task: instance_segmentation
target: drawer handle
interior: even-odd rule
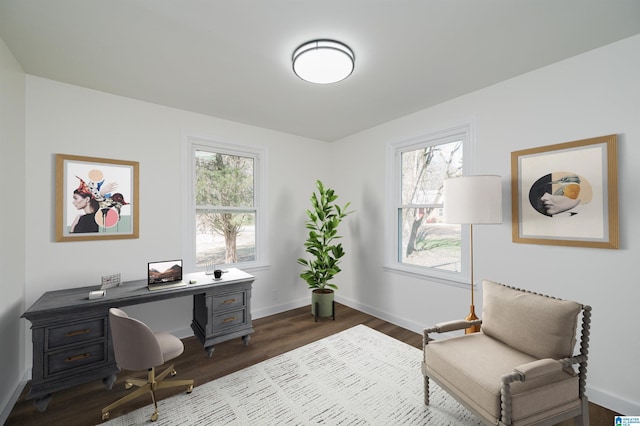
[[[89,353],[83,353],[85,354],[81,354],[65,358],[64,362],[72,362],[80,360],[85,359],[91,356],[91,354]]]
[[[71,337],[83,334],[86,334],[90,332],[90,329],[85,329],[72,331],[65,333],[64,337]]]
[[[232,322],[236,320],[236,317],[230,317],[225,319],[224,318],[223,323],[225,323]]]
[[[223,304],[228,304],[235,303],[236,301],[236,299],[228,299],[224,301]]]

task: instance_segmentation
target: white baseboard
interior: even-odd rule
[[[589,400],[591,402],[621,414],[634,416],[640,414],[640,404],[637,402],[629,401],[605,391],[586,385],[586,393]],[[422,335],[425,325],[404,319],[372,307],[347,298],[341,297],[336,294],[336,301],[348,306],[412,331]]]
[[[0,413],[0,424],[3,425],[5,424],[14,406],[18,400],[31,375],[31,370],[29,369],[23,374],[22,378],[17,385],[13,393],[10,398],[6,401],[4,407]]]
[[[170,334],[171,334],[180,339],[183,339],[194,336],[194,334],[193,330],[189,327],[184,327],[186,328],[183,328],[171,331]]]
[[[252,319],[256,319],[298,308],[310,304],[309,298],[299,299],[299,300],[283,304],[271,306],[258,310],[252,310]],[[182,328],[170,331],[171,334],[181,339],[182,339],[194,336],[193,330],[189,327]]]
[[[252,310],[252,319],[256,319],[265,317],[271,315],[280,313],[285,312],[289,310],[296,309],[306,305],[310,305],[310,296],[305,298],[299,299],[294,301],[282,304],[276,305],[271,306],[257,310]]]
[[[640,415],[640,403],[627,400],[620,397],[593,387],[587,384],[586,389],[586,394],[590,402],[627,416],[636,416]]]
[[[627,400],[611,393],[587,385],[586,393],[590,402],[624,415],[640,415],[640,403]],[[422,334],[424,325],[395,316],[386,312],[341,296],[336,293],[336,301],[343,304],[417,333]],[[252,317],[256,319],[298,308],[309,304],[309,298],[304,298],[289,303],[272,306],[252,312]],[[31,372],[29,368],[24,374],[22,379],[0,413],[0,424],[4,424],[30,378]],[[172,332],[176,337],[183,338],[193,336],[193,332],[189,326]]]
[[[342,297],[336,294],[336,301],[352,308],[366,313],[394,324],[422,335],[425,325],[410,321],[404,318],[398,317],[386,312],[347,298]]]

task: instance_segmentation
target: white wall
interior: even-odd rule
[[[0,270],[2,274],[0,305],[0,341],[5,349],[0,351],[0,365],[2,369],[0,384],[0,408],[12,404],[17,398],[16,389],[19,383],[25,379],[24,332],[26,323],[18,317],[24,312],[25,254],[25,221],[24,217],[26,188],[24,184],[25,150],[24,143],[25,121],[25,75],[22,69],[2,40],[0,40],[0,180],[2,184],[5,202],[0,211]],[[0,423],[4,423],[4,413],[0,413]]]
[[[437,322],[466,316],[470,291],[382,270],[382,258],[387,246],[381,231],[385,226],[385,143],[405,140],[470,119],[476,124],[476,153],[475,172],[503,175],[503,225],[474,226],[476,279],[486,278],[591,305],[593,309],[590,361],[588,371],[588,395],[593,402],[630,415],[640,413],[640,369],[638,362],[640,343],[635,328],[640,290],[637,278],[637,263],[640,258],[640,225],[632,216],[640,210],[637,184],[640,159],[640,35],[547,67],[385,124],[332,144],[336,173],[333,177],[342,198],[353,202],[358,218],[350,222],[345,244],[348,248],[339,295],[346,301],[418,331]],[[518,150],[618,133],[619,165],[619,222],[622,248],[616,250],[519,244],[513,243],[511,233],[510,152]],[[481,310],[481,297],[476,298],[477,310]]]
[[[295,259],[302,254],[304,212],[317,177],[336,189],[341,202],[351,201],[357,213],[346,221],[344,273],[338,278],[340,300],[417,331],[437,321],[463,316],[468,308],[468,291],[383,271],[385,211],[384,144],[404,140],[471,118],[476,124],[478,173],[496,173],[504,176],[504,224],[476,228],[476,275],[593,305],[594,313],[588,396],[595,402],[626,414],[640,413],[640,402],[634,384],[640,381],[636,359],[640,344],[632,332],[634,301],[640,294],[631,265],[638,257],[639,226],[632,222],[630,212],[638,210],[638,198],[632,184],[638,180],[632,168],[640,159],[637,142],[640,131],[638,100],[640,87],[634,70],[640,69],[640,37],[634,37],[380,126],[329,145],[320,142],[84,89],[32,76],[26,76],[26,99],[19,93],[25,82],[12,56],[0,51],[0,84],[12,87],[9,101],[0,100],[0,108],[26,105],[26,147],[9,148],[18,160],[10,172],[0,171],[3,180],[23,186],[24,218],[11,216],[19,226],[9,231],[11,237],[25,234],[26,259],[18,252],[8,254],[9,265],[25,265],[14,279],[24,284],[24,303],[29,307],[44,291],[97,284],[101,275],[120,272],[124,280],[143,278],[147,260],[181,256],[181,206],[157,202],[181,191],[181,144],[184,133],[207,135],[222,141],[261,146],[268,150],[269,162],[268,177],[270,269],[255,272],[253,315],[258,317],[308,303],[308,289],[299,279]],[[509,180],[511,151],[613,133],[619,134],[620,212],[621,250],[583,249],[515,244],[511,243]],[[54,154],[58,153],[136,160],[141,164],[141,224],[139,240],[54,243]],[[130,308],[154,327],[187,334],[191,313],[189,298]],[[20,294],[11,296],[15,302],[0,301],[3,328],[8,323],[10,335],[20,334],[15,317],[23,308]],[[30,334],[25,330],[26,344],[3,365],[23,371],[31,365]],[[4,125],[0,136],[21,139],[21,124]],[[7,323],[4,316],[9,308],[14,314]],[[25,118],[17,113],[17,124]]]
[[[146,278],[146,263],[151,260],[182,257],[182,165],[181,152],[185,133],[206,136],[219,141],[260,147],[266,150],[269,159],[267,175],[270,269],[253,272],[256,277],[252,301],[253,318],[299,306],[309,301],[306,286],[298,279],[299,267],[294,260],[302,254],[304,210],[315,180],[327,172],[324,167],[328,147],[324,143],[90,90],[32,76],[26,76],[27,126],[26,149],[28,163],[20,178],[24,177],[26,186],[27,253],[26,266],[26,303],[29,307],[45,291],[99,284],[102,275],[120,272],[124,281]],[[54,242],[54,157],[56,153],[140,161],[140,239],[80,242]],[[191,298],[185,298],[126,308],[156,329],[165,329],[180,335],[189,335],[192,311]]]

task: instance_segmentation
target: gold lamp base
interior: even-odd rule
[[[475,313],[475,309],[474,305],[470,305],[470,312],[466,318],[464,319],[468,321],[473,321],[478,319],[478,318]],[[465,334],[470,334],[475,333],[480,331],[481,327],[480,325],[474,325],[465,329]]]

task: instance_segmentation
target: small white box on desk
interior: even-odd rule
[[[89,295],[89,299],[91,300],[101,298],[105,296],[106,294],[105,290],[97,290],[95,291],[90,291]]]

